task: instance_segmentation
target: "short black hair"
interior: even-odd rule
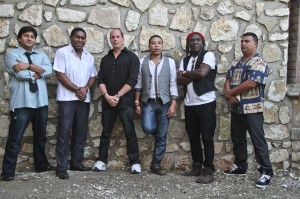
[[[152,39],[155,38],[160,38],[162,41],[163,43],[163,40],[161,36],[157,35],[152,35],[149,39],[149,46],[150,44]]]
[[[252,36],[252,37],[257,45],[258,43],[258,38],[256,34],[252,32],[247,32],[243,34],[242,37],[247,36]]]
[[[76,32],[80,32],[78,31],[83,32],[84,32],[84,33],[86,37],[86,32],[83,28],[77,27],[75,28],[71,31],[70,37],[74,36]]]
[[[32,32],[34,35],[36,39],[37,37],[37,31],[31,26],[25,26],[21,28],[18,33],[17,38],[18,40],[23,36],[21,35],[27,32]]]

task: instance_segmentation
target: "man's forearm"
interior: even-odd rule
[[[90,77],[90,78],[87,84],[86,85],[87,88],[89,89],[93,86],[96,79],[96,77]]]
[[[180,85],[185,86],[192,82],[192,79],[188,78],[184,76],[183,71],[179,71],[177,75],[177,84]]]
[[[122,96],[126,94],[126,93],[132,89],[132,87],[127,84],[125,84],[119,92],[118,92],[120,96]]]
[[[77,92],[75,91],[79,88],[71,82],[66,76],[65,74],[60,72],[56,72],[56,76],[57,78],[63,85],[64,86],[68,89],[74,92]]]
[[[247,80],[236,87],[232,89],[230,89],[229,93],[231,96],[235,96],[239,94],[247,92],[252,89],[256,87],[258,83],[254,81],[250,80]]]

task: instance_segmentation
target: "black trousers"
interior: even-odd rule
[[[261,167],[261,169],[267,171],[272,170],[272,166],[269,157],[269,153],[267,143],[264,134],[263,123],[264,119],[263,117],[263,113],[241,114],[236,113],[232,112],[231,115],[231,137],[233,145],[233,150],[235,157],[235,164],[242,170],[246,171],[248,167],[247,160],[248,155],[247,154],[247,147],[246,132],[248,131],[254,148],[255,156],[257,162]]]
[[[134,120],[134,108],[130,106],[129,107],[122,109],[115,109],[109,108],[102,111],[102,123],[103,129],[102,133],[100,137],[99,156],[97,160],[99,160],[105,163],[107,163],[108,158],[108,154],[110,139],[112,132],[113,127],[115,122],[117,118],[117,115],[120,119],[124,130],[127,143],[127,153],[130,163],[130,165],[136,164],[140,164],[139,155],[139,150],[133,118]]]
[[[79,101],[58,101],[58,135],[57,139],[56,150],[57,170],[64,171],[68,170],[68,159],[69,139],[71,136],[71,165],[75,167],[82,167],[82,163],[84,151],[84,148],[86,143],[88,128],[88,119],[90,108],[90,103],[87,103]],[[68,134],[72,128],[71,135]]]
[[[214,101],[209,103],[201,105],[193,106],[185,106],[185,116],[186,130],[189,136],[191,151],[193,162],[197,162],[204,165],[203,166],[211,168],[213,170],[215,170],[213,162],[214,160],[214,136],[216,125],[216,111],[215,113],[216,106],[216,102]],[[201,144],[201,139],[204,146],[204,158],[203,155],[203,150]]]

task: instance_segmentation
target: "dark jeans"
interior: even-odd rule
[[[56,150],[57,170],[62,171],[66,171],[68,168],[68,156],[69,140],[70,136],[69,133],[72,128],[71,137],[71,166],[78,167],[82,167],[83,156],[84,152],[84,148],[86,143],[88,128],[88,119],[90,108],[90,103],[87,103],[79,101],[58,101],[58,135],[57,139]]]
[[[140,163],[139,156],[139,152],[138,143],[135,130],[134,123],[133,118],[134,120],[134,110],[132,106],[122,109],[115,109],[109,108],[102,111],[102,122],[103,130],[100,139],[99,154],[99,158],[96,160],[99,160],[105,163],[107,163],[109,146],[110,143],[110,139],[113,127],[117,117],[117,115],[120,119],[124,130],[127,143],[127,154],[131,165]]]
[[[160,164],[163,158],[166,148],[166,144],[167,132],[169,124],[169,118],[167,117],[167,113],[170,106],[170,103],[163,104],[159,103],[152,102],[148,102],[147,104],[143,103],[142,125],[143,131],[146,133],[151,134],[155,134],[155,145],[153,158],[152,163],[151,163],[153,167],[160,167]]]
[[[191,151],[193,162],[197,162],[204,165],[203,166],[211,168],[212,170],[216,170],[213,163],[214,159],[214,136],[216,125],[216,115],[215,111],[216,107],[216,102],[214,101],[209,103],[201,105],[193,106],[185,106],[185,116],[186,130],[189,136]],[[201,137],[204,147],[204,154],[205,160],[203,160],[203,152],[200,137]]]
[[[235,164],[242,170],[246,171],[248,167],[247,160],[247,147],[246,132],[248,131],[253,144],[256,160],[261,167],[261,169],[267,171],[272,170],[272,166],[269,157],[269,153],[267,143],[264,134],[263,123],[264,119],[263,117],[263,113],[241,114],[236,113],[232,112],[231,115],[231,137],[233,145],[233,150],[235,157]]]
[[[48,106],[37,108],[18,108],[13,110],[15,111],[10,111],[10,120],[9,131],[5,149],[5,153],[3,161],[2,172],[1,176],[6,175],[14,176],[15,174],[16,163],[20,148],[20,144],[24,133],[26,129],[30,122],[32,123],[33,137],[33,155],[34,159],[35,171],[40,172],[46,170],[50,166],[47,159],[45,152],[46,136],[46,129],[48,118]]]

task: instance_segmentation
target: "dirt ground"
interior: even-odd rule
[[[57,179],[54,172],[36,173],[29,170],[16,172],[15,180],[7,182],[0,181],[0,199],[23,198],[102,198],[108,199],[115,198],[135,198],[142,199],[162,198],[166,199],[199,198],[240,198],[249,199],[266,198],[293,199],[300,198],[300,171],[276,171],[269,187],[263,190],[254,187],[259,176],[258,172],[250,172],[245,176],[225,176],[221,171],[217,171],[215,177],[215,181],[206,185],[195,183],[196,177],[187,177],[182,175],[182,172],[170,172],[165,176],[159,176],[144,170],[141,174],[134,175],[129,173],[129,170],[109,170],[102,172],[87,172],[69,171],[70,177],[68,180]]]

